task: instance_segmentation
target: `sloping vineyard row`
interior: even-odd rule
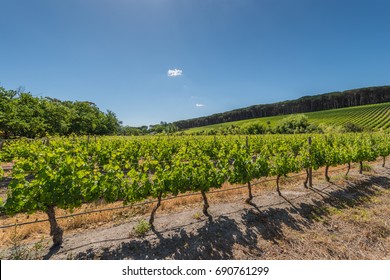
[[[375,127],[377,123],[381,118],[386,116],[386,113],[388,110],[389,109],[383,106],[378,106],[378,108],[377,109],[358,121],[359,124],[363,126]]]
[[[348,122],[352,122],[364,127],[377,128],[385,128],[389,127],[390,123],[389,121],[390,105],[389,103],[382,103],[384,104],[379,104],[363,106],[340,109],[308,113],[307,114],[312,121],[317,124],[324,123],[334,125],[342,125]]]
[[[208,216],[207,192],[212,188],[220,188],[224,182],[246,184],[248,188],[247,203],[251,203],[252,197],[251,180],[269,176],[276,176],[277,192],[281,194],[279,187],[279,176],[307,170],[306,186],[309,179],[310,170],[325,167],[326,172],[325,176],[328,180],[327,167],[356,162],[372,161],[380,157],[386,158],[390,153],[390,135],[385,133],[370,134],[318,135],[271,135],[244,137],[236,136],[214,137],[210,136],[192,137],[140,137],[132,138],[110,137],[90,139],[80,138],[60,138],[47,141],[28,141],[22,140],[5,143],[0,153],[0,162],[14,162],[6,201],[1,205],[1,211],[9,215],[18,213],[42,211],[47,213],[54,245],[62,243],[62,229],[58,226],[55,214],[55,208],[71,210],[83,204],[103,199],[107,202],[121,201],[125,204],[141,201],[151,197],[159,199],[151,214],[149,223],[153,226],[154,216],[164,196],[190,192],[201,192],[204,201],[203,212]]]

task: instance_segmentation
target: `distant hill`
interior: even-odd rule
[[[352,123],[367,129],[386,129],[390,128],[390,102],[385,103],[366,105],[344,108],[313,112],[305,113],[310,123],[318,125],[323,124],[327,126],[342,126],[347,123]],[[267,128],[275,128],[282,119],[286,118],[286,114],[277,116],[259,118],[223,123],[200,127],[192,128],[184,131],[186,134],[209,133],[213,130],[217,131],[225,129],[229,127],[237,127],[241,128],[248,125],[257,124],[261,125]]]
[[[319,111],[343,108],[357,106],[381,103],[390,102],[390,86],[381,86],[379,87],[373,87],[354,89],[341,92],[334,92],[310,96],[305,96],[298,99],[269,104],[255,105],[248,107],[202,117],[179,121],[172,123],[180,129],[185,129],[229,122],[275,116]]]

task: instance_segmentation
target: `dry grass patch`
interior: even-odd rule
[[[283,234],[283,238],[277,240],[278,244],[265,243],[266,259],[390,259],[390,207],[388,207],[390,200],[390,190],[377,191],[375,196],[362,202],[362,203],[353,207],[340,208],[324,205],[320,214],[312,213],[307,217],[313,219],[313,223],[303,231],[296,231],[287,226],[283,226],[282,230]]]

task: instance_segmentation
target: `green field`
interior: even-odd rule
[[[390,102],[384,103],[359,106],[337,109],[305,113],[308,118],[310,123],[330,125],[335,126],[342,125],[348,122],[351,122],[366,128],[377,129],[385,129],[390,127]],[[281,115],[279,116],[267,117],[252,119],[217,124],[189,129],[184,132],[189,134],[204,131],[208,131],[212,129],[218,130],[218,129],[227,127],[232,125],[239,126],[246,124],[258,123],[266,126],[274,127],[277,123],[288,115]]]

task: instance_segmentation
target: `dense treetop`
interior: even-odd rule
[[[119,121],[114,112],[108,110],[106,113],[102,112],[94,103],[86,101],[63,101],[47,97],[35,97],[30,93],[19,90],[10,90],[0,87],[0,132],[4,138],[19,136],[32,138],[50,135],[88,134],[101,135],[114,134],[118,133],[121,127]]]

